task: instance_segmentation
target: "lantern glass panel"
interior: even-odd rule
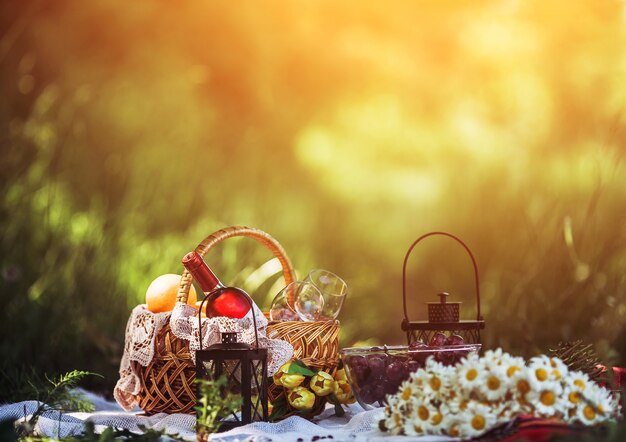
[[[196,353],[198,376],[204,378],[208,377],[216,379],[222,376],[227,376],[227,384],[223,387],[222,396],[228,392],[241,395],[242,399],[242,405],[241,410],[222,420],[222,428],[227,429],[252,422],[267,420],[267,349],[210,349],[205,351],[200,351]]]

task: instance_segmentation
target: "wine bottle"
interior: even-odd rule
[[[208,298],[206,310],[207,317],[224,316],[231,318],[243,318],[250,311],[251,303],[249,295],[241,289],[234,287],[227,287],[222,284],[218,278],[208,266],[200,254],[194,251],[188,253],[183,257],[182,262],[185,267],[199,284],[202,290]]]

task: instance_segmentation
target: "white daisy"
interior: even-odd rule
[[[470,391],[477,387],[480,383],[485,370],[483,365],[478,358],[468,358],[456,367],[457,373],[457,379],[461,387],[466,390]]]
[[[522,408],[518,401],[514,400],[509,400],[502,402],[495,405],[493,407],[497,422],[501,423],[510,421],[521,414],[523,414]]]
[[[431,434],[433,427],[431,421],[436,415],[440,414],[438,409],[429,401],[419,401],[414,404],[413,412],[412,414],[414,417],[414,424],[418,427],[422,429],[426,433]]]
[[[432,356],[426,362],[424,369],[430,373],[434,373],[438,375],[442,378],[450,378],[454,376],[456,372],[456,366],[449,366],[445,365],[440,362],[436,361]]]
[[[515,374],[520,372],[525,369],[525,362],[523,358],[519,357],[515,357],[505,353],[500,360],[502,361],[501,365],[505,372],[508,378],[512,379],[515,375]]]
[[[529,379],[530,375],[528,368],[515,373],[510,380],[511,384],[511,399],[516,402],[520,413],[523,414],[530,413],[532,410],[530,403],[528,399],[528,395],[532,389],[532,387]]]
[[[547,356],[543,356],[531,358],[528,364],[528,374],[529,372],[528,380],[534,390],[541,390],[543,383],[552,381],[551,373],[553,369]]]
[[[481,435],[492,427],[496,423],[496,418],[489,407],[477,401],[471,401],[465,411],[459,415],[460,420],[459,429],[461,437],[465,438],[469,438]]]
[[[484,354],[482,359],[484,363],[488,368],[494,365],[501,365],[502,359],[505,354],[501,348],[498,348],[494,350],[487,350]]]
[[[426,434],[425,429],[423,423],[418,417],[411,419],[407,419],[404,423],[403,430],[404,428],[404,434],[408,436],[422,436]]]
[[[450,413],[449,409],[443,403],[438,407],[436,408],[434,413],[431,415],[429,423],[429,434],[443,434],[446,428],[446,422],[449,417]]]
[[[563,412],[564,407],[561,404],[563,390],[559,381],[547,380],[541,383],[539,388],[533,387],[527,396],[527,401],[535,408],[536,414],[546,417],[551,417]]]
[[[459,438],[461,434],[461,418],[457,415],[452,415],[445,421],[444,433],[451,437],[455,438]]]
[[[442,395],[447,394],[447,384],[449,383],[448,379],[440,374],[436,373],[429,373],[426,380],[423,384],[423,391],[425,395],[432,397],[438,397]]]
[[[583,396],[581,391],[577,388],[571,385],[565,384],[565,386],[563,389],[563,405],[568,411],[576,408],[580,405],[583,400]],[[570,417],[574,417],[571,414]]]
[[[466,390],[461,390],[459,393],[450,398],[446,402],[446,406],[447,404],[449,410],[452,414],[456,414],[460,413],[466,409],[470,401],[470,393]]]
[[[570,371],[566,377],[564,377],[564,382],[569,386],[579,391],[584,392],[588,385],[592,384],[592,382],[587,374],[580,371]]]
[[[495,401],[503,399],[508,391],[508,387],[509,379],[501,366],[492,366],[489,370],[482,373],[479,385],[478,390],[488,401]]]
[[[552,379],[553,379],[558,381],[568,376],[569,369],[565,363],[561,359],[554,357],[549,358],[549,362],[552,369],[550,373]]]
[[[599,416],[599,421],[603,421],[614,417],[616,409],[614,400],[611,396],[611,393],[606,389],[595,384],[592,384],[583,394],[585,400],[590,403],[593,404]]]
[[[399,435],[403,433],[405,424],[405,420],[404,416],[400,410],[394,409],[396,410],[389,409],[389,413],[385,413],[387,417],[384,421],[385,426],[387,430],[391,433],[395,435]]]
[[[585,425],[594,425],[610,418],[611,410],[606,408],[608,404],[607,398],[603,397],[602,393],[595,389],[588,388],[584,395],[583,399],[575,410],[576,414],[574,419]]]

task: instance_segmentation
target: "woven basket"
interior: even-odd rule
[[[139,406],[146,414],[167,413],[193,413],[196,404],[195,367],[191,359],[188,343],[174,336],[168,325],[157,333],[155,343],[156,349],[154,359],[146,368],[134,362],[133,367],[140,378],[141,388],[137,398]],[[296,321],[270,322],[267,333],[271,339],[283,339],[291,343],[294,348],[294,358],[303,360],[307,365],[334,373],[338,364],[338,349],[339,321],[328,321],[310,322]],[[255,239],[269,249],[280,261],[286,286],[295,280],[295,273],[291,263],[282,246],[268,234],[260,230],[248,227],[236,226],[220,230],[209,236],[196,247],[195,251],[203,257],[217,244],[228,238],[239,236]],[[177,302],[186,303],[193,278],[186,269],[182,276],[181,283],[177,296]],[[274,401],[284,393],[283,388],[270,383],[268,394],[270,400]],[[311,413],[311,417],[321,412],[326,404],[320,397]]]

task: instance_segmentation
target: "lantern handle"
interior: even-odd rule
[[[428,237],[436,235],[440,235],[449,237],[457,241],[468,253],[473,265],[475,278],[475,285],[477,309],[477,320],[481,321],[480,306],[479,276],[477,264],[473,254],[467,245],[460,239],[454,235],[444,232],[435,231],[423,235],[413,242],[406,253],[403,265],[403,283],[402,287],[403,291],[403,305],[405,320],[406,324],[409,322],[407,308],[406,285],[406,269],[408,260],[411,253],[414,248],[419,242]]]
[[[198,312],[198,322],[199,344],[199,350],[202,351],[203,349],[202,334],[202,328],[201,313],[206,301],[208,300],[213,291],[207,294],[200,304]],[[251,308],[254,327],[255,339],[256,343],[255,348],[259,350],[259,341],[258,334],[256,317],[256,313],[254,310],[254,303],[251,297],[246,293],[242,291],[249,303]]]

